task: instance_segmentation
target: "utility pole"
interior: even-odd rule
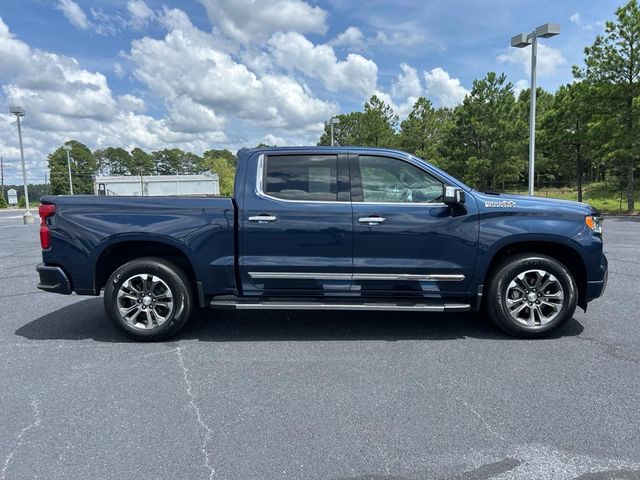
[[[20,152],[21,158],[24,193],[25,198],[26,210],[25,214],[23,216],[23,222],[26,226],[28,224],[33,224],[35,220],[33,215],[30,210],[30,204],[29,200],[27,178],[23,146],[21,126],[21,117],[25,117],[25,109],[20,106],[13,105],[9,108],[11,113],[16,116],[18,132]]]
[[[1,186],[2,198],[6,200],[4,196],[5,195],[4,190],[4,177],[3,162],[3,158],[4,157],[0,156],[0,182]]]
[[[72,148],[72,147],[68,145],[64,145],[62,149],[66,150],[68,167],[68,172],[70,191],[70,195],[74,195],[72,179],[71,171],[70,158],[70,152]]]
[[[340,123],[340,119],[337,117],[332,117],[328,122],[330,126],[331,146],[334,146],[335,143],[334,138],[334,125],[336,125]]]

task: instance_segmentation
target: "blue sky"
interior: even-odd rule
[[[546,22],[561,23],[562,35],[541,42],[539,65],[539,85],[550,90],[571,81],[571,66],[582,62],[584,50],[622,2],[467,0],[408,1],[284,0],[209,0],[177,1],[133,0],[1,0],[0,11],[0,104],[22,103],[28,112],[23,125],[30,182],[43,181],[47,154],[69,138],[79,139],[93,149],[109,146],[140,147],[150,150],[174,146],[200,153],[209,148],[237,148],[263,142],[285,145],[316,142],[325,119],[337,113],[358,109],[374,92],[391,104],[402,117],[419,95],[427,96],[434,104],[453,106],[460,102],[475,80],[489,71],[505,72],[517,89],[528,87],[528,51],[508,48],[510,36]],[[14,121],[9,114],[0,117],[0,154],[5,158],[7,182],[19,181],[18,154]]]

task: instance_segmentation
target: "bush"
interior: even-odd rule
[[[18,203],[18,207],[21,208],[26,208],[26,202],[24,197],[20,197]]]
[[[7,208],[8,206],[8,205],[4,196],[0,196],[0,208]]]

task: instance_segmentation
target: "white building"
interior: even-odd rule
[[[104,176],[95,178],[94,191],[96,195],[117,196],[168,196],[207,195],[220,195],[218,174],[206,173],[201,175],[180,175]]]

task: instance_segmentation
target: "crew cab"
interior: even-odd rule
[[[186,322],[195,308],[342,310],[442,312],[485,311],[506,333],[522,337],[543,336],[571,318],[577,305],[582,308],[603,293],[607,279],[607,260],[603,253],[602,220],[597,210],[585,204],[543,198],[478,192],[424,160],[403,152],[385,149],[333,147],[290,147],[239,150],[233,198],[195,197],[51,196],[42,197],[40,233],[43,263],[37,266],[42,290],[64,294],[97,295],[103,292],[106,311],[115,324],[137,340],[154,340],[172,337]]]

